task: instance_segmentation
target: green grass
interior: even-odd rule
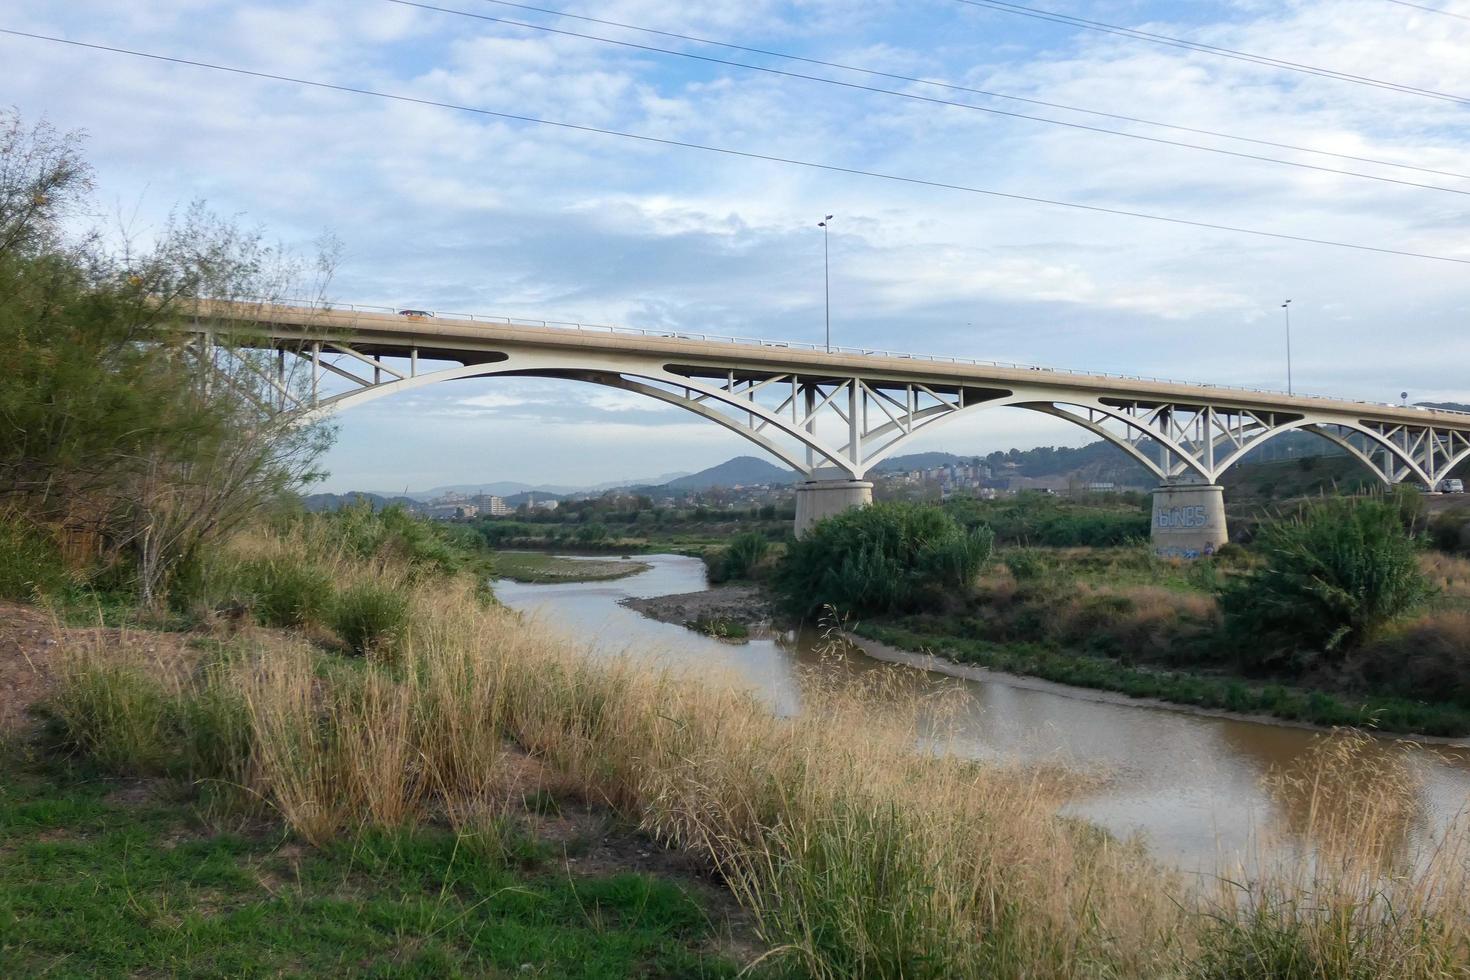
[[[246,975],[431,977],[479,975],[586,978],[657,977],[734,977],[736,966],[709,950],[714,930],[700,904],[675,882],[639,874],[575,877],[543,867],[527,870],[487,860],[445,830],[370,835],[317,851],[299,846],[265,824],[218,832],[200,821],[186,793],[164,782],[165,791],[121,799],[133,782],[103,779],[80,768],[4,755],[0,778],[0,976]]]
[[[1155,586],[1182,593],[1213,594],[1220,579],[1234,572],[1241,563],[1239,559],[1187,562],[1173,562],[1156,557],[1148,544],[1110,547],[1057,549],[1041,547],[1001,549],[996,554],[997,561],[1007,566],[1018,579],[1034,580],[1043,579],[1067,584],[1082,583],[1104,587]]]
[[[747,640],[750,635],[750,628],[744,623],[724,617],[713,617],[701,615],[695,619],[684,623],[685,627],[711,637],[730,640]]]
[[[1326,726],[1358,726],[1393,732],[1455,737],[1470,733],[1470,710],[1452,704],[1428,704],[1399,697],[1353,697],[1277,684],[1258,685],[1236,678],[1130,667],[1107,658],[1063,652],[1034,644],[1000,644],[943,632],[918,631],[905,626],[864,623],[852,628],[856,634],[906,650],[931,652],[957,662],[1089,688],[1207,708],[1265,715]]]
[[[631,560],[601,559],[576,559],[538,552],[502,551],[496,553],[494,563],[495,575],[519,582],[532,583],[605,581],[631,576],[648,569],[648,563]]]

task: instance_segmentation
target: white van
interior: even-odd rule
[[[1465,492],[1464,482],[1460,479],[1445,479],[1442,485],[1444,493],[1461,494]]]

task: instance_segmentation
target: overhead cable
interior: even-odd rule
[[[0,27],[0,34],[172,64],[350,94],[580,132],[828,172],[1100,214],[1292,242],[1465,265],[1470,265],[1470,257],[1458,257],[1292,234],[995,190],[974,186],[863,169],[611,129],[494,110],[438,100],[268,72]]]
[[[952,0],[958,3],[1134,39],[1277,69],[1319,76],[1406,94],[1470,106],[1470,97],[1434,91],[1403,84],[1189,40],[1087,19],[999,0]]]
[[[1469,190],[1319,165],[1152,136],[933,97],[725,59],[593,35],[436,5],[418,0],[385,0],[398,5],[611,45],[834,86],[946,107],[968,110],[1093,133],[1283,166],[1388,183],[1420,189],[1470,196]]]
[[[1411,2],[1407,0],[1385,0],[1400,6],[1412,8],[1426,12],[1459,19],[1470,22],[1470,15],[1463,14],[1448,10]]]
[[[1461,179],[1470,179],[1470,174],[1333,151],[1184,125],[993,91],[933,78],[914,76],[733,43],[726,41],[594,17],[563,10],[504,0],[480,0],[485,3],[700,44],[936,88],[1050,108],[1125,122],[1310,154]]]

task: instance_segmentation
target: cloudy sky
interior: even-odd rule
[[[1470,265],[1229,233],[661,145],[0,35],[0,103],[87,135],[103,209],[128,215],[135,229],[156,226],[177,202],[201,199],[303,249],[326,229],[345,242],[334,300],[820,341],[823,321],[821,215],[832,212],[832,321],[837,342],[1232,384],[1285,387],[1281,300],[1292,298],[1296,388],[1357,397],[1470,400]],[[1366,162],[1169,129],[717,47],[480,0],[438,0],[439,10],[382,0],[11,0],[0,27],[536,118],[988,190],[1470,261],[1470,175],[1470,116],[1470,0],[1422,0],[1458,16],[1429,13],[1391,0],[1034,0],[1048,10],[1436,93],[1440,98],[1262,66],[951,0],[539,0],[558,11],[1099,112],[1379,161]],[[681,411],[571,382],[460,381],[344,413],[327,489],[397,489],[502,479],[579,484],[697,469],[754,447]],[[1438,190],[1186,149],[515,26],[486,16],[862,85],[1442,188]],[[964,452],[1087,441],[1064,424],[1008,410],[954,421],[915,446]]]

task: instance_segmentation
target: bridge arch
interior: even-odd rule
[[[750,440],[803,475],[811,475],[816,464],[766,435],[764,429],[773,428],[837,467],[846,467],[846,462],[813,433],[726,390],[687,377],[652,369],[645,363],[616,365],[620,370],[588,368],[586,358],[555,354],[530,356],[512,353],[496,359],[435,370],[360,387],[317,400],[304,414],[311,419],[347,409],[388,396],[456,380],[497,377],[521,377],[574,381],[633,392],[690,411]],[[731,415],[715,410],[711,401],[726,405],[753,417],[746,423]]]
[[[1059,398],[1047,389],[1014,387],[982,391],[978,399],[962,405],[940,400],[923,407],[906,405],[907,412],[893,413],[861,433],[864,445],[879,445],[854,463],[850,444],[834,445],[821,438],[796,411],[788,415],[756,401],[747,389],[717,384],[641,360],[592,368],[584,356],[552,353],[530,355],[511,353],[423,373],[396,376],[319,399],[306,413],[312,416],[343,410],[392,395],[456,380],[498,377],[526,377],[576,381],[635,393],[691,412],[743,437],[810,480],[823,467],[839,471],[846,479],[862,479],[876,465],[905,447],[918,432],[958,417],[999,408],[1018,408],[1069,422],[1114,445],[1162,483],[1180,480],[1213,483],[1248,453],[1285,432],[1308,431],[1338,445],[1387,485],[1412,475],[1429,484],[1431,478],[1403,449],[1372,429],[1339,421],[1328,423],[1301,416],[1265,428],[1242,445],[1231,445],[1224,435],[1213,437],[1210,454],[1172,432],[1161,421],[1169,406],[1121,407],[1101,398]],[[1391,473],[1372,457],[1371,448],[1395,462]],[[1463,449],[1443,472],[1470,458],[1470,448]],[[797,397],[794,392],[776,408],[789,411]],[[794,449],[767,434],[771,430],[795,443]],[[1162,460],[1145,451],[1150,447],[1161,452]],[[857,378],[853,391],[865,384]],[[814,398],[819,404],[829,393]]]
[[[1305,418],[1284,424],[1263,434],[1249,446],[1235,450],[1221,461],[1219,468],[1221,474],[1238,463],[1250,452],[1287,433],[1302,432],[1316,436],[1343,450],[1386,486],[1391,486],[1410,475],[1416,476],[1428,485],[1430,478],[1412,458],[1405,456],[1401,449],[1369,428],[1344,421],[1326,422]],[[1391,469],[1386,469],[1383,463],[1373,457],[1375,451],[1393,464]],[[1355,436],[1360,438],[1360,442],[1352,441]]]

